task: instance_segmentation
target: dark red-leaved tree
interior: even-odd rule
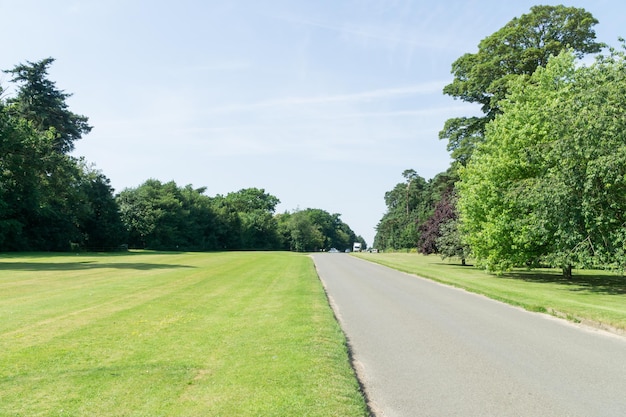
[[[418,244],[418,250],[424,254],[436,254],[440,253],[439,249],[437,245],[437,241],[441,236],[441,225],[457,218],[455,204],[455,193],[451,190],[447,190],[442,196],[435,206],[434,212],[428,220],[420,226],[420,238]]]

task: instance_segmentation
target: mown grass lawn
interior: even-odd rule
[[[345,338],[334,317],[309,257],[291,253],[135,253],[106,255],[0,254],[0,416],[152,416],[366,416],[368,411],[349,361]]]
[[[460,262],[443,260],[435,255],[426,256],[414,253],[360,253],[356,256],[403,271],[471,291],[533,311],[551,313],[575,321],[587,321],[592,324],[622,333],[626,332],[626,278],[609,272],[599,271],[575,270],[571,280],[564,279],[560,270],[543,269],[539,270],[518,269],[500,276],[493,275],[471,266],[461,266]]]

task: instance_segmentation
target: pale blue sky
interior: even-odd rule
[[[161,1],[105,0],[0,0],[1,69],[51,56],[56,59],[49,73],[59,88],[75,95],[68,102],[72,111],[89,117],[94,131],[77,143],[74,155],[83,156],[109,177],[116,192],[139,185],[149,178],[207,187],[207,195],[212,196],[250,187],[263,188],[281,200],[278,211],[318,208],[337,214],[372,245],[376,225],[385,211],[384,193],[403,180],[401,173],[410,167],[428,180],[449,166],[448,153],[437,135],[446,118],[476,113],[476,108],[443,95],[440,90],[451,81],[450,64],[465,52],[475,52],[479,41],[537,4],[563,4],[587,9],[601,22],[595,27],[599,40],[616,46],[618,36],[626,36],[626,5],[621,1],[516,1],[306,0]],[[8,75],[0,75],[2,86],[8,87]]]

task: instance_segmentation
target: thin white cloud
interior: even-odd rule
[[[351,36],[394,44],[401,44],[413,47],[436,49],[440,48],[441,44],[430,39],[423,37],[417,39],[413,36],[399,36],[394,34],[386,33],[382,30],[360,25],[350,24],[336,25],[293,16],[283,15],[268,15],[268,17],[278,20],[298,24],[324,29]]]
[[[296,123],[290,123],[285,117],[278,122],[281,129],[309,129],[319,127],[319,121],[337,121],[355,119],[369,119],[420,118],[427,117],[429,120],[445,118],[452,114],[466,114],[468,109],[463,104],[458,106],[436,107],[424,109],[401,110],[395,111],[336,113],[328,113],[311,115],[303,118],[299,116]],[[226,132],[235,131],[239,132],[243,131],[262,132],[278,129],[274,124],[240,124],[211,126],[203,127],[204,126],[186,127],[181,129],[181,133],[190,134],[200,134]],[[145,125],[153,124],[157,121],[151,120],[146,120]]]
[[[341,119],[382,118],[409,117],[425,116],[434,117],[443,116],[456,113],[455,112],[467,111],[467,106],[459,105],[461,106],[454,106],[421,109],[389,111],[371,112],[360,112],[340,114],[330,114],[320,117],[320,119],[330,120]]]
[[[379,89],[355,93],[325,95],[305,97],[290,97],[268,100],[252,103],[224,106],[206,110],[211,113],[223,113],[243,111],[275,107],[324,104],[332,103],[367,102],[384,99],[388,99],[406,96],[440,93],[446,82],[442,81],[438,81],[402,87]]]
[[[201,65],[195,65],[183,67],[183,70],[190,72],[208,72],[231,71],[236,71],[249,69],[252,65],[248,62],[242,61],[226,61],[222,62],[219,62]]]

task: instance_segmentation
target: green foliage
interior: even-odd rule
[[[443,259],[450,258],[459,258],[464,266],[466,264],[466,260],[470,255],[471,252],[469,247],[464,243],[462,234],[459,225],[459,220],[456,218],[452,218],[442,223],[439,227],[440,234],[437,240],[437,252]]]
[[[459,206],[467,239],[477,260],[488,269],[503,271],[517,265],[547,265],[563,268],[566,273],[572,267],[609,267],[623,270],[626,265],[624,209],[626,205],[626,112],[626,66],[623,54],[614,53],[608,57],[600,57],[595,64],[588,67],[576,67],[574,54],[569,52],[552,59],[546,69],[540,69],[527,81],[517,80],[511,84],[510,99],[502,103],[503,112],[487,129],[486,141],[478,147],[471,161],[461,174]]]
[[[233,213],[237,213],[240,228],[239,235],[239,244],[237,249],[258,249],[265,250],[276,249],[280,246],[278,234],[278,225],[273,215],[276,207],[281,202],[278,198],[270,194],[266,193],[264,189],[250,188],[227,194],[225,197],[218,196],[215,198],[224,200],[219,205],[224,205]]]
[[[241,219],[239,213],[220,196],[217,196],[211,200],[210,207],[215,212],[216,220],[213,224],[213,228],[216,242],[216,249],[236,249],[241,248],[242,244],[241,229],[242,231]]]
[[[412,248],[417,246],[418,236],[418,225],[420,218],[428,208],[427,182],[413,170],[406,170],[402,173],[407,183],[398,183],[392,190],[385,193],[385,201],[387,210],[377,226],[377,231],[374,246],[380,249]]]
[[[54,129],[54,147],[57,152],[67,153],[74,149],[74,142],[92,130],[87,117],[75,114],[68,110],[66,101],[71,95],[57,89],[54,83],[47,78],[48,67],[54,62],[54,58],[47,58],[37,62],[17,65],[14,69],[3,71],[13,76],[11,81],[20,84],[16,98],[9,99],[9,108],[12,114],[31,122],[33,127],[40,132],[45,132]]]
[[[251,212],[259,210],[265,212],[274,213],[276,206],[281,202],[278,198],[270,194],[266,193],[264,189],[252,188],[245,189],[242,189],[236,192],[232,192],[226,195],[225,200],[236,212]]]
[[[354,241],[365,242],[342,221],[339,214],[330,214],[320,209],[308,209],[291,213],[273,214],[279,200],[262,189],[252,188],[213,197],[203,196],[204,188],[195,190],[189,186],[181,189],[173,182],[164,184],[157,180],[148,180],[139,187],[122,191],[117,198],[123,221],[128,230],[130,247],[167,250],[289,250],[301,252],[327,250],[333,247],[343,250],[351,248]]]
[[[448,139],[448,149],[455,160],[463,164],[467,163],[477,143],[483,141],[485,125],[501,112],[501,103],[506,97],[509,91],[509,82],[518,78],[527,79],[537,68],[545,67],[550,57],[557,55],[562,51],[570,49],[579,57],[589,53],[599,52],[604,45],[596,42],[593,28],[598,22],[590,13],[581,8],[560,6],[533,6],[530,13],[513,19],[502,28],[479,42],[477,53],[468,53],[460,57],[452,64],[453,82],[444,88],[444,93],[466,102],[480,104],[484,117],[462,117],[448,120],[440,134],[440,139]]]
[[[470,253],[470,249],[463,241],[462,234],[459,227],[458,215],[456,207],[457,197],[451,184],[448,189],[440,198],[435,205],[433,213],[420,227],[420,239],[418,249],[419,252],[425,254],[439,254],[443,259],[448,258],[457,258],[461,259],[463,264]]]
[[[94,216],[115,216],[116,208],[111,206],[104,208],[104,199],[99,202],[89,200],[90,196],[96,198],[96,193],[87,189],[96,185],[90,181],[108,181],[102,176],[90,179],[88,173],[83,170],[79,161],[55,150],[55,136],[53,131],[39,132],[32,128],[32,123],[24,119],[11,116],[6,107],[0,110],[0,193],[2,203],[0,207],[0,250],[70,250],[70,242],[84,244],[90,237],[96,243],[99,239],[118,236],[121,223],[113,218],[109,218],[110,230],[95,232],[96,225]],[[110,203],[113,197],[109,188],[108,198]],[[114,246],[123,242],[119,240]],[[109,242],[105,246],[114,245]]]
[[[397,184],[393,189],[385,194],[385,201],[387,210],[377,225],[377,231],[374,242],[374,247],[380,249],[395,249],[414,248],[418,247],[421,236],[421,227],[432,215],[436,204],[447,189],[451,187],[455,177],[455,167],[445,172],[428,181],[421,177],[413,170],[406,170],[402,173],[407,182]]]
[[[318,251],[323,247],[324,237],[319,229],[314,225],[309,216],[305,212],[299,211],[292,214],[283,215],[282,220],[288,220],[283,227],[287,232],[286,238],[289,243],[289,249],[297,252],[314,251]]]
[[[41,173],[45,172],[46,158],[51,150],[50,135],[39,136],[25,120],[10,117],[4,105],[0,109],[0,248],[7,250],[29,249],[31,244],[23,232],[34,215],[40,203],[40,181]]]
[[[0,102],[0,250],[31,250],[62,251],[84,247],[104,249],[116,248],[123,242],[124,234],[108,180],[105,176],[87,168],[84,161],[71,157],[65,153],[73,148],[73,142],[92,129],[86,124],[88,119],[70,112],[65,101],[70,95],[57,90],[54,83],[47,79],[47,68],[54,61],[50,58],[39,62],[17,66],[8,72],[14,76],[13,81],[21,84],[16,97]]]
[[[448,119],[445,123],[443,129],[439,134],[439,139],[448,139],[447,149],[454,160],[462,165],[466,165],[470,158],[477,144],[483,140],[485,126],[489,119],[482,117],[460,117]]]
[[[12,75],[11,81],[18,84],[16,96],[4,100],[0,96],[0,251],[35,250],[52,251],[117,249],[128,243],[131,247],[167,250],[258,250],[291,249],[300,250],[327,249],[333,246],[350,247],[357,238],[349,227],[339,220],[339,214],[331,215],[320,210],[306,211],[306,219],[295,218],[290,224],[280,226],[274,212],[280,200],[262,189],[250,188],[211,198],[203,194],[206,188],[178,187],[173,181],[165,183],[152,179],[137,187],[124,190],[116,197],[108,179],[102,173],[90,168],[85,161],[68,155],[76,141],[91,130],[87,118],[69,111],[66,101],[71,95],[57,89],[55,83],[47,78],[48,69],[55,59],[48,58],[37,62],[28,62],[5,72]]]
[[[358,256],[396,269],[467,290],[532,311],[547,312],[563,317],[574,318],[601,325],[607,325],[625,332],[626,328],[626,284],[622,276],[608,271],[591,271],[577,270],[575,280],[567,279],[560,275],[561,271],[557,269],[541,269],[529,270],[525,268],[517,269],[499,276],[495,276],[477,268],[460,266],[457,262],[443,261],[433,256],[426,256],[419,254],[393,253],[381,253],[376,255],[360,254]]]
[[[216,227],[217,217],[213,210],[210,198],[202,194],[205,188],[193,189],[190,185],[180,188],[172,181],[164,184],[156,179],[146,180],[140,187],[123,190],[117,197],[122,219],[128,231],[130,247],[164,250],[211,250],[219,248],[219,242],[223,240],[219,232],[226,233],[230,230],[226,227]]]
[[[81,199],[84,208],[79,223],[79,229],[83,235],[82,244],[85,248],[94,251],[105,251],[118,249],[122,243],[127,243],[126,232],[122,223],[118,205],[113,194],[113,190],[107,177],[99,171],[89,167],[83,162],[82,164],[83,172],[80,185]]]
[[[339,214],[332,214],[320,209],[310,209],[298,210],[292,213],[287,212],[277,216],[280,233],[283,238],[285,248],[293,251],[302,252],[326,250],[333,248],[343,251],[347,249],[351,249],[354,242],[359,242],[366,248],[365,242],[362,237],[356,236],[350,227],[341,220]]]

